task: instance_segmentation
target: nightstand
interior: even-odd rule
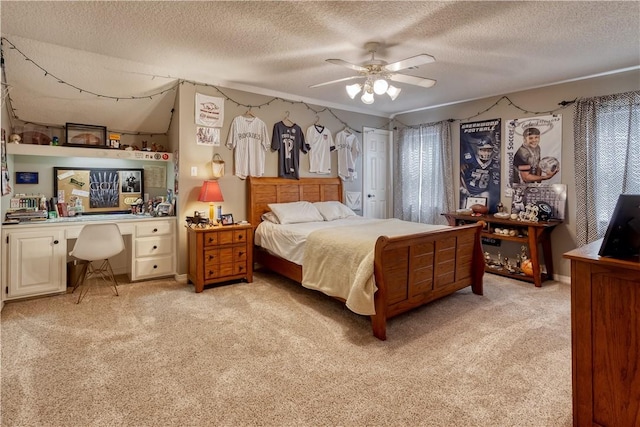
[[[245,280],[250,283],[253,279],[253,230],[250,224],[221,226],[205,228],[187,228],[188,236],[188,280],[194,284],[196,293],[202,292],[205,285],[232,281]]]

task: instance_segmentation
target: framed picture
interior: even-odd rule
[[[71,123],[66,123],[66,145],[71,146],[101,148],[107,148],[106,127],[102,126],[90,125]]]
[[[16,172],[15,175],[15,180],[16,184],[38,184],[39,178],[39,176],[38,172]]]
[[[59,203],[65,203],[69,206],[75,206],[77,211],[79,207],[83,213],[90,214],[121,213],[129,213],[132,205],[139,199],[143,199],[144,191],[144,169],[110,168],[84,168],[54,167],[54,193],[57,197]]]
[[[224,225],[233,225],[233,215],[231,214],[222,214],[221,217],[221,224]]]
[[[478,204],[483,206],[487,206],[487,197],[468,197],[466,201],[466,205],[465,207],[466,209],[470,209],[472,205]]]

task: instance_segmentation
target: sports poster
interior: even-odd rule
[[[562,143],[562,115],[550,115],[526,118],[508,120],[506,126],[505,159],[503,173],[505,177],[505,193],[506,197],[512,197],[515,189],[519,186],[525,186],[533,184],[537,186],[559,184],[561,180],[560,170]]]
[[[501,172],[501,118],[460,124],[460,208],[469,208],[469,205],[478,203],[487,205],[491,214],[497,212],[497,206],[500,202]]]

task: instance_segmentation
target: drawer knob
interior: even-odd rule
[[[210,276],[214,275],[214,271],[210,270],[209,269],[209,274]]]
[[[243,251],[239,251],[238,254],[240,257],[244,255],[244,252]]]
[[[210,237],[209,240],[210,243],[214,242],[214,239]]]
[[[60,242],[58,240],[54,240],[53,242],[54,244],[58,244]]]
[[[208,258],[209,261],[214,259],[216,257],[213,255],[209,255]]]
[[[157,249],[157,245],[154,245],[153,248],[154,250]]]
[[[243,237],[241,234],[239,237],[238,235],[238,240],[242,240],[243,238]]]
[[[153,230],[154,233],[158,231],[157,227],[156,229],[155,227]]]
[[[157,265],[154,265],[153,268],[156,269],[157,269]]]
[[[245,268],[241,266],[240,268],[239,266],[239,270],[241,273],[244,269]]]

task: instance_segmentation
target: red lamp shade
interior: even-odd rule
[[[209,202],[209,219],[212,223],[214,219],[214,209],[213,202],[220,202],[224,201],[219,185],[217,181],[205,181],[202,186],[199,194],[198,201],[205,202]]]
[[[224,201],[219,185],[217,181],[205,181],[202,186],[199,194],[198,201],[205,202],[220,202]]]

